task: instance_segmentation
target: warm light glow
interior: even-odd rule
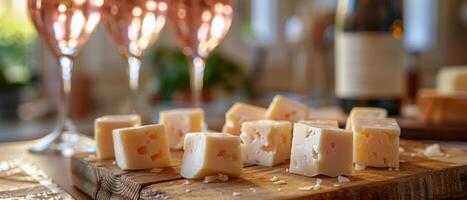
[[[58,6],[58,10],[60,13],[64,13],[67,9],[67,8],[65,4],[59,4]]]
[[[152,11],[156,10],[157,8],[157,3],[155,1],[151,0],[150,0],[146,2],[146,6],[145,4],[147,10]]]
[[[141,16],[142,12],[142,9],[139,7],[137,6],[133,8],[132,13],[133,16],[137,17]]]

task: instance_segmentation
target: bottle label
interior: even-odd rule
[[[359,32],[353,33],[342,33],[336,34],[336,94],[338,98],[359,99],[398,98],[402,97],[404,90],[404,48],[401,40],[397,40],[388,33]]]

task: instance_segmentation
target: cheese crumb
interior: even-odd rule
[[[317,190],[321,189],[321,185],[319,184],[315,184],[313,188],[313,190]]]
[[[275,185],[284,185],[288,183],[284,180],[279,180],[272,183]]]
[[[184,185],[189,185],[190,183],[190,181],[186,180],[185,181],[183,184]]]
[[[309,186],[299,187],[298,190],[303,191],[308,191],[313,189],[315,185],[313,185]]]
[[[224,182],[228,181],[229,179],[230,178],[226,175],[219,173],[217,179],[218,180]]]
[[[278,188],[277,191],[281,192],[283,189],[284,188]]]
[[[192,191],[189,189],[185,189],[185,193],[188,193]]]
[[[425,156],[430,157],[444,156],[445,155],[441,152],[440,145],[438,144],[434,144],[427,146],[423,153]]]
[[[351,181],[347,178],[348,177],[343,176],[339,175],[341,176],[338,176],[338,183],[346,183]]]
[[[215,182],[217,180],[218,176],[206,176],[204,179],[203,183],[208,183]]]
[[[334,182],[333,187],[339,187],[341,185],[337,183],[335,183]]]
[[[405,163],[407,161],[403,160],[399,160],[400,163]]]
[[[162,171],[164,169],[162,168],[154,168],[149,171],[152,173],[158,173]]]
[[[116,165],[116,161],[112,161],[112,165]]]
[[[270,180],[271,182],[275,182],[279,180],[279,178],[275,176],[273,176]]]
[[[248,188],[254,193],[256,193],[256,189],[254,188]]]
[[[242,194],[238,192],[233,192],[232,195],[235,196],[240,196]]]
[[[360,171],[365,169],[366,167],[367,166],[356,164],[355,165],[355,170]]]
[[[405,152],[405,149],[403,147],[399,147],[399,153]]]
[[[287,168],[285,170],[287,174],[289,172],[289,168]]]

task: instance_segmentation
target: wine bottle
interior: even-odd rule
[[[398,115],[400,111],[402,97],[404,93],[404,57],[405,53],[402,41],[403,29],[400,0],[340,0],[337,7],[335,36],[336,66],[336,95],[340,105],[346,113],[356,106],[362,106],[379,107],[387,109],[390,115]]]

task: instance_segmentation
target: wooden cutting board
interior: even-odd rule
[[[338,198],[347,199],[438,199],[467,197],[467,152],[461,149],[442,147],[447,156],[427,158],[422,152],[428,143],[406,140],[401,140],[401,146],[405,150],[400,155],[401,162],[399,171],[390,171],[386,169],[369,168],[363,171],[354,171],[353,176],[348,177],[350,182],[334,186],[338,179],[322,176],[312,178],[288,173],[286,170],[288,163],[275,167],[248,166],[244,168],[242,176],[238,178],[233,178],[226,182],[206,183],[199,181],[188,181],[179,175],[182,152],[178,151],[172,153],[174,167],[166,168],[161,172],[150,172],[150,170],[128,171],[121,171],[112,160],[96,161],[90,158],[88,154],[80,154],[72,158],[72,179],[75,186],[94,199],[249,199],[334,199]],[[299,187],[314,185],[318,177],[322,180],[321,189],[317,190],[301,191]],[[286,185],[275,185],[269,180],[274,176],[286,181]],[[234,196],[234,192],[240,195]]]

